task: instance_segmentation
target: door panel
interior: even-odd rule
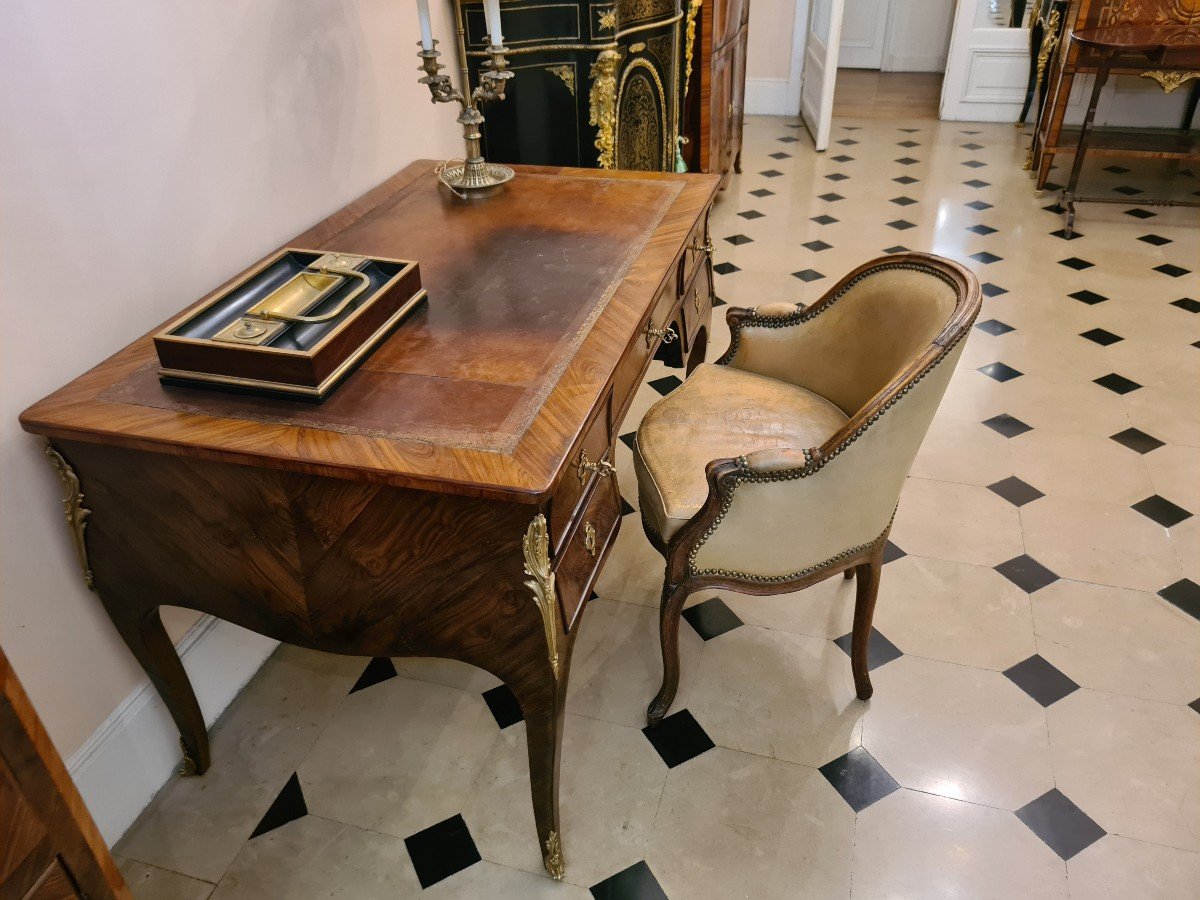
[[[801,116],[813,137],[818,152],[828,148],[837,70],[844,0],[814,0],[812,12],[806,37],[804,71],[801,92]]]
[[[845,5],[840,43],[839,66],[845,68],[880,69],[883,64],[887,23],[890,0],[845,0]]]

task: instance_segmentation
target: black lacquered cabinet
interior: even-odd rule
[[[501,7],[505,40],[514,77],[508,84],[506,100],[487,105],[483,139],[485,157],[494,162],[673,171],[678,142],[686,40],[681,0],[561,0],[504,0]],[[471,85],[478,84],[479,69],[486,58],[486,29],[481,0],[456,0],[460,65],[465,63]]]

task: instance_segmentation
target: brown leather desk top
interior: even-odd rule
[[[154,349],[147,335],[22,414],[25,429],[45,435],[481,496],[514,497],[535,502],[551,488],[575,439],[599,401],[692,230],[716,189],[716,177],[522,167],[505,192],[482,201],[463,202],[440,190],[429,162],[421,160],[285,245],[419,260],[429,299],[322,406],[159,385]]]

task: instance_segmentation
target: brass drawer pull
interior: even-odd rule
[[[665,329],[658,329],[652,328],[648,322],[645,332],[647,347],[652,348],[656,340],[661,339],[664,344],[670,344],[678,339],[678,335],[675,331],[673,326],[669,326]]]
[[[597,545],[596,530],[594,526],[591,522],[586,522],[584,532],[584,547],[594,559],[597,554]]]
[[[711,261],[714,251],[714,247],[710,237],[706,237],[705,242],[702,246],[698,241],[691,244],[689,248],[690,249],[697,252],[704,252]]]
[[[577,464],[579,481],[581,485],[586,484],[589,474],[594,473],[600,478],[607,477],[616,473],[615,466],[605,458],[593,463],[589,459],[585,448],[580,454],[579,462]]]

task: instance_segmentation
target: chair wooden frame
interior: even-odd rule
[[[855,441],[966,337],[981,307],[981,291],[977,279],[961,265],[929,254],[907,253],[875,259],[853,270],[811,307],[798,306],[796,313],[785,317],[759,317],[754,309],[731,307],[726,313],[731,332],[731,347],[715,364],[728,365],[737,350],[740,330],[751,324],[781,327],[808,322],[843,296],[848,289],[864,277],[889,268],[916,268],[938,276],[955,287],[957,299],[954,311],[933,341],[819,447],[772,452],[795,455],[796,468],[756,473],[745,457],[712,460],[706,467],[708,495],[701,509],[666,542],[642,514],[643,527],[652,545],[665,557],[666,567],[660,607],[660,635],[664,672],[662,686],[648,708],[648,722],[652,727],[662,720],[676,696],[679,679],[678,626],[685,600],[694,592],[713,588],[760,596],[799,591],[838,574],[857,578],[851,661],[857,696],[866,701],[874,693],[868,671],[868,644],[880,579],[884,549],[892,524],[866,545],[849,548],[823,562],[784,578],[763,578],[745,574],[697,570],[693,562],[695,552],[728,509],[739,483],[811,476]]]

